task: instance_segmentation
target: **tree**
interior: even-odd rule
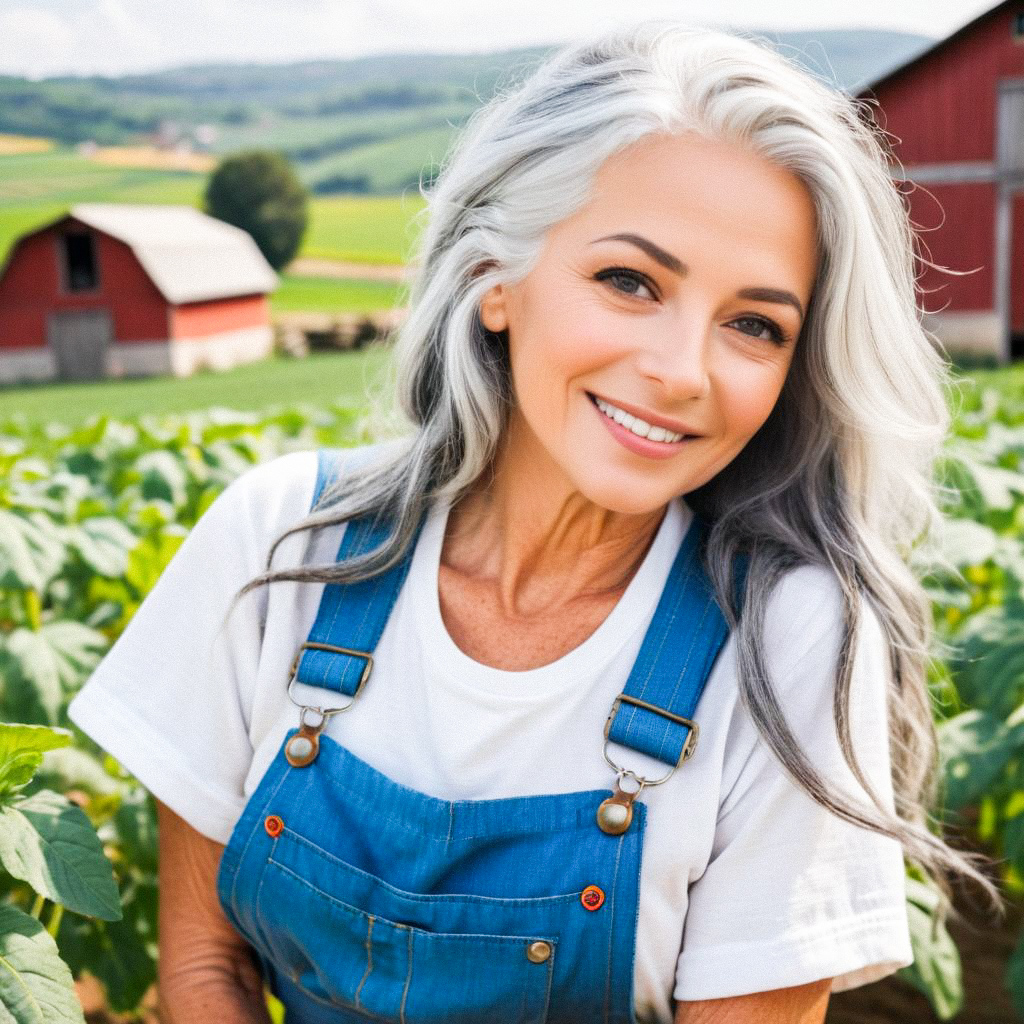
[[[281,270],[296,254],[308,224],[308,192],[285,157],[279,153],[267,150],[250,150],[237,153],[222,160],[209,179],[204,197],[204,206],[207,214],[248,231],[274,270]]]

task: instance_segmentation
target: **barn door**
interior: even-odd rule
[[[106,350],[113,337],[111,318],[108,310],[99,310],[52,313],[48,322],[48,342],[55,356],[58,377],[62,379],[94,379],[106,376]]]
[[[996,154],[997,178],[995,222],[995,307],[1001,324],[1003,358],[1015,359],[1024,355],[1024,267],[1017,257],[1022,242],[1020,221],[1015,215],[1016,200],[1024,190],[1024,80],[1007,79],[999,82],[998,89]]]

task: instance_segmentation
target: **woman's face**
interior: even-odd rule
[[[771,414],[789,369],[816,275],[815,211],[808,189],[790,172],[732,144],[694,136],[649,136],[612,156],[598,171],[594,196],[584,208],[549,231],[538,263],[520,283],[493,287],[481,301],[480,318],[490,331],[508,330],[515,404],[503,454],[528,471],[531,481],[582,495],[607,510],[646,514],[707,482],[736,456]],[[647,425],[667,427],[672,433],[643,438]],[[610,419],[597,402],[621,420]]]

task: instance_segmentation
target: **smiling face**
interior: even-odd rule
[[[809,191],[795,175],[736,145],[689,136],[656,135],[645,138],[612,156],[599,170],[590,202],[548,232],[538,262],[521,282],[493,287],[480,303],[481,322],[492,331],[507,330],[515,404],[498,464],[527,466],[530,482],[567,494],[576,491],[602,508],[624,513],[649,513],[705,483],[735,458],[772,412],[790,367],[816,274],[815,212]],[[660,425],[672,432],[642,439],[648,425]],[[605,405],[621,424],[603,413],[596,400]],[[676,433],[699,435],[673,441]]]

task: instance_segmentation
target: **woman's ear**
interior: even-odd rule
[[[480,321],[486,329],[496,333],[507,329],[508,323],[504,287],[498,283],[485,293],[480,302]]]

